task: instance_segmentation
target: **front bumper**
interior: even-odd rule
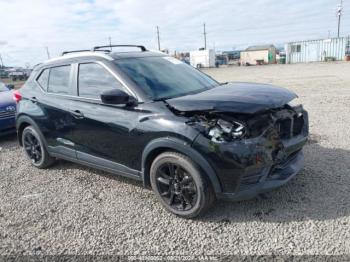
[[[299,151],[293,158],[289,160],[287,164],[280,168],[267,169],[263,173],[261,180],[257,183],[246,189],[233,193],[229,193],[225,192],[217,194],[218,199],[238,201],[249,199],[253,198],[262,193],[270,191],[281,186],[285,184],[294,177],[295,177],[304,165],[304,159],[303,152]]]
[[[302,150],[308,139],[308,116],[305,110],[303,114],[304,123],[300,132],[297,134],[287,138],[282,138],[278,133],[274,127],[270,127],[261,136],[254,138],[235,141],[219,144],[213,142],[201,135],[193,142],[193,147],[202,154],[213,168],[221,184],[221,191],[216,193],[219,199],[241,200],[252,198],[259,194],[273,189],[283,185],[291,179],[300,171],[304,164],[304,158]]]

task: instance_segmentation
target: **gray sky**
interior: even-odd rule
[[[116,44],[143,44],[150,49],[157,49],[156,26],[159,25],[161,36],[161,47],[179,51],[193,50],[203,46],[203,22],[207,25],[207,40],[209,49],[215,46],[217,50],[228,50],[244,48],[250,45],[271,43],[282,44],[289,41],[311,39],[327,38],[329,30],[332,36],[336,36],[337,26],[336,10],[340,0],[308,0],[304,1],[278,0],[257,0],[253,1],[233,0],[180,0],[174,1],[154,0],[12,0],[0,0],[0,49],[5,65],[23,66],[27,63],[33,65],[47,59],[45,46],[49,47],[51,56],[57,56],[61,52],[66,50],[90,48],[95,45],[108,44],[108,37],[112,36],[112,42]],[[344,0],[341,34],[345,36],[350,35],[350,0]]]

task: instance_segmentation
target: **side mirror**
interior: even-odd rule
[[[8,84],[7,87],[8,89],[12,90],[16,87],[12,84]]]
[[[119,89],[110,89],[112,90],[105,91],[100,95],[101,99],[102,102],[106,104],[123,105],[133,104],[136,103],[136,99],[125,92]]]

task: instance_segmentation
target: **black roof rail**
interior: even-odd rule
[[[62,52],[62,56],[67,54],[72,53],[85,52],[90,51],[92,50],[73,50],[71,51],[66,51]]]
[[[140,45],[106,45],[104,46],[97,46],[93,47],[91,51],[97,51],[102,48],[106,48],[119,47],[133,47],[140,48],[142,52],[148,51],[147,50],[144,46]]]

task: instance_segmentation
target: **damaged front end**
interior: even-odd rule
[[[244,138],[246,134],[246,128],[244,124],[240,122],[233,119],[229,120],[227,117],[223,117],[212,115],[195,115],[186,123],[192,126],[196,129],[200,131],[201,133],[212,141],[216,143],[222,143],[231,141],[231,140]]]
[[[187,112],[188,124],[200,132],[193,144],[194,148],[201,153],[214,168],[221,183],[223,194],[219,197],[238,200],[249,198],[263,192],[279,186],[285,183],[295,175],[303,167],[303,157],[301,149],[307,141],[308,133],[308,113],[300,106],[293,107],[288,104],[283,107],[272,109],[256,114],[240,114],[229,112],[208,111],[204,112]]]

